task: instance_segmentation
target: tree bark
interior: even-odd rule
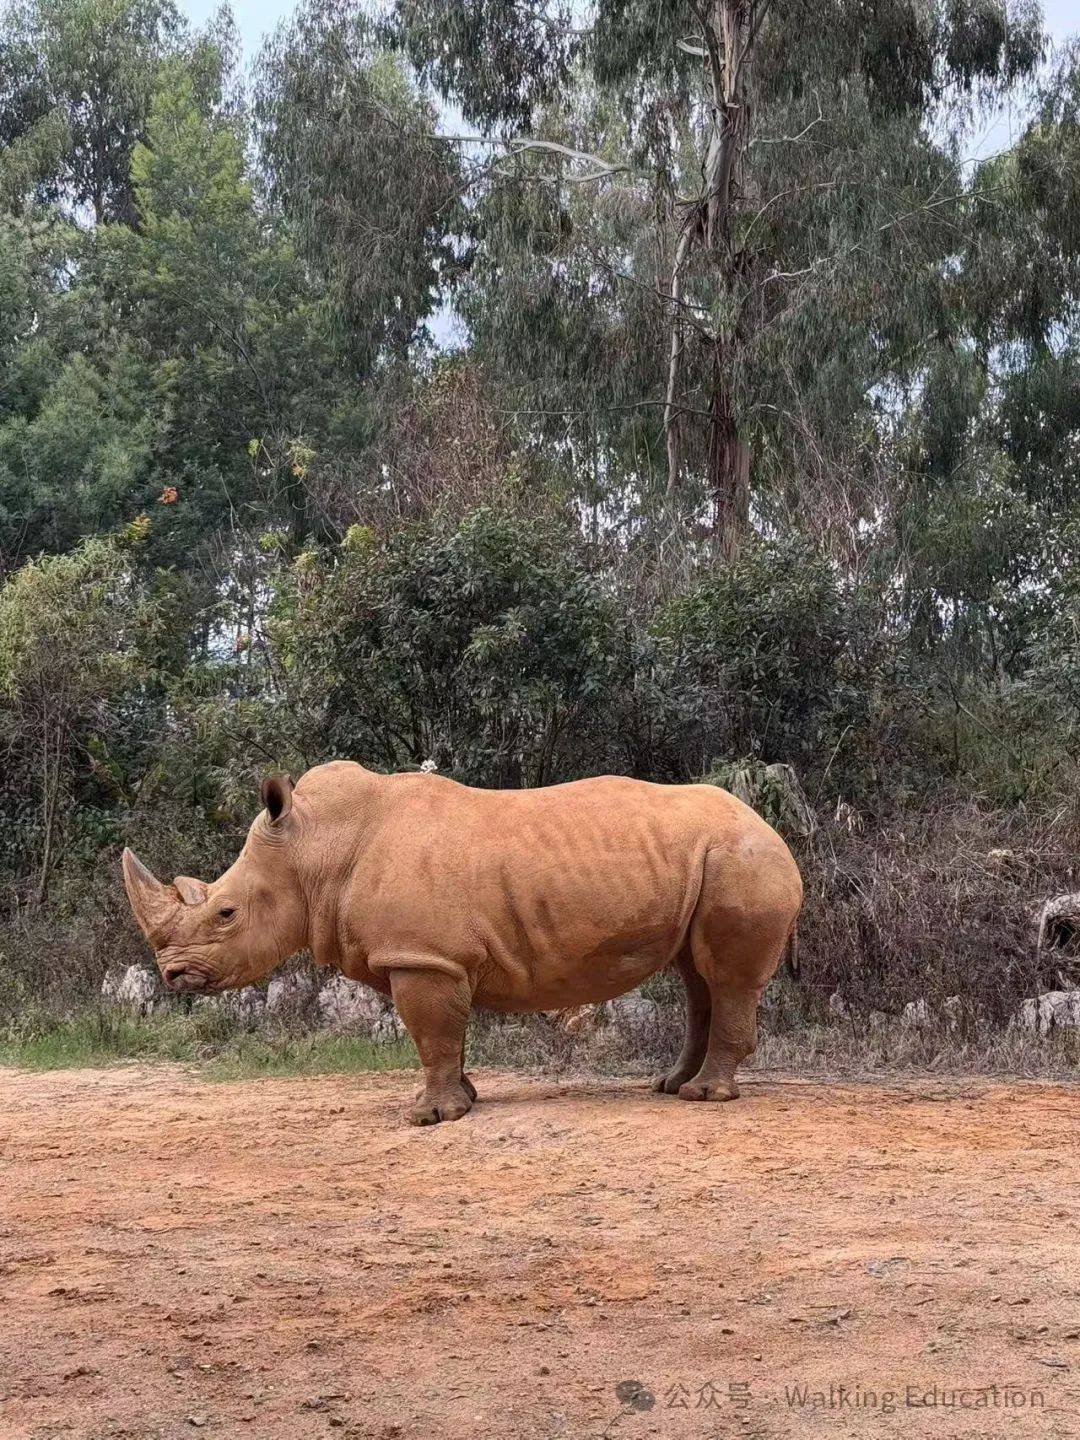
[[[668,374],[665,400],[664,419],[668,469],[666,495],[669,504],[672,500],[679,486],[681,469],[681,422],[677,399],[683,347],[685,342],[683,319],[681,313],[682,285],[682,270],[692,239],[693,227],[688,224],[680,237],[673,262],[669,293],[672,308]]]
[[[672,266],[669,363],[664,413],[668,463],[667,496],[669,503],[679,488],[682,456],[678,395],[686,326],[682,311],[684,267],[694,239],[712,258],[727,287],[736,283],[739,256],[732,246],[731,223],[738,191],[739,171],[748,136],[746,69],[766,0],[713,0],[693,7],[703,30],[711,94],[711,127],[703,166],[704,192],[681,235]],[[714,337],[709,417],[706,482],[713,506],[714,540],[718,557],[729,563],[735,558],[748,521],[750,454],[746,440],[739,434],[730,374],[742,338],[737,334]]]
[[[732,563],[737,557],[749,521],[749,492],[750,450],[745,440],[740,435],[719,355],[714,360],[713,392],[710,403],[710,441],[708,465],[709,484],[714,506],[713,528],[716,557],[726,564]]]

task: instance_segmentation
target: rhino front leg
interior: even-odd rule
[[[472,1097],[464,1082],[462,1062],[465,1031],[471,1007],[471,995],[466,982],[441,973],[414,969],[393,969],[391,973],[392,997],[402,1020],[416,1044],[424,1070],[425,1088],[407,1115],[411,1123],[423,1125],[461,1118],[472,1107]]]

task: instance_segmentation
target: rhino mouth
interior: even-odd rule
[[[206,974],[188,962],[176,961],[164,965],[161,972],[164,982],[170,990],[177,993],[196,992],[205,993],[213,991],[217,987]]]

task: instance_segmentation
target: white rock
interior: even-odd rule
[[[332,1030],[356,1030],[370,1034],[385,1015],[387,1006],[382,997],[368,986],[336,972],[322,987],[318,996],[318,1008],[324,1024]]]
[[[1038,922],[1037,946],[1040,950],[1050,948],[1064,948],[1080,928],[1080,893],[1058,895],[1046,901],[1041,910]]]
[[[581,1006],[574,1007],[551,1013],[555,1024],[566,1033],[572,1035],[582,1035],[594,1032],[598,1024],[600,1007],[594,1003]]]
[[[278,976],[271,980],[266,993],[266,1013],[275,1016],[302,1011],[315,996],[318,987],[315,977],[305,971],[299,971]]]
[[[136,1015],[145,1016],[151,1013],[164,998],[164,987],[157,974],[140,965],[127,966],[122,972],[109,972],[103,981],[101,995],[106,1003],[126,1010]]]
[[[906,1004],[902,1010],[901,1023],[906,1028],[924,1028],[928,1026],[931,1018],[929,1006],[924,996]]]
[[[1080,990],[1046,992],[1035,998],[1029,998],[1023,1002],[1016,1017],[1016,1022],[1021,1028],[1036,1032],[1044,1032],[1052,1028],[1067,1028],[1080,1027]]]
[[[266,1011],[266,999],[260,990],[253,986],[249,986],[233,991],[225,991],[218,995],[196,996],[196,1005],[207,1006],[218,1010],[240,1027],[250,1030],[256,1029]]]

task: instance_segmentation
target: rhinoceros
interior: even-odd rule
[[[235,863],[213,883],[180,876],[164,885],[127,849],[122,869],[132,909],[170,990],[206,993],[255,983],[296,952],[308,948],[316,960],[391,996],[420,1053],[426,1086],[408,1116],[417,1125],[457,1119],[469,1112],[477,1092],[463,1069],[466,1025],[473,1006],[501,1012],[546,1011],[612,1000],[668,965],[679,968],[686,990],[686,1038],[674,1066],[654,1082],[654,1090],[696,1102],[737,1098],[736,1068],[755,1049],[757,1003],[793,937],[803,892],[798,867],[780,836],[746,804],[711,784],[660,785],[612,775],[516,792],[477,789],[428,773],[377,774],[353,762],[336,761],[310,769],[297,783],[279,774],[263,781],[261,810]]]

